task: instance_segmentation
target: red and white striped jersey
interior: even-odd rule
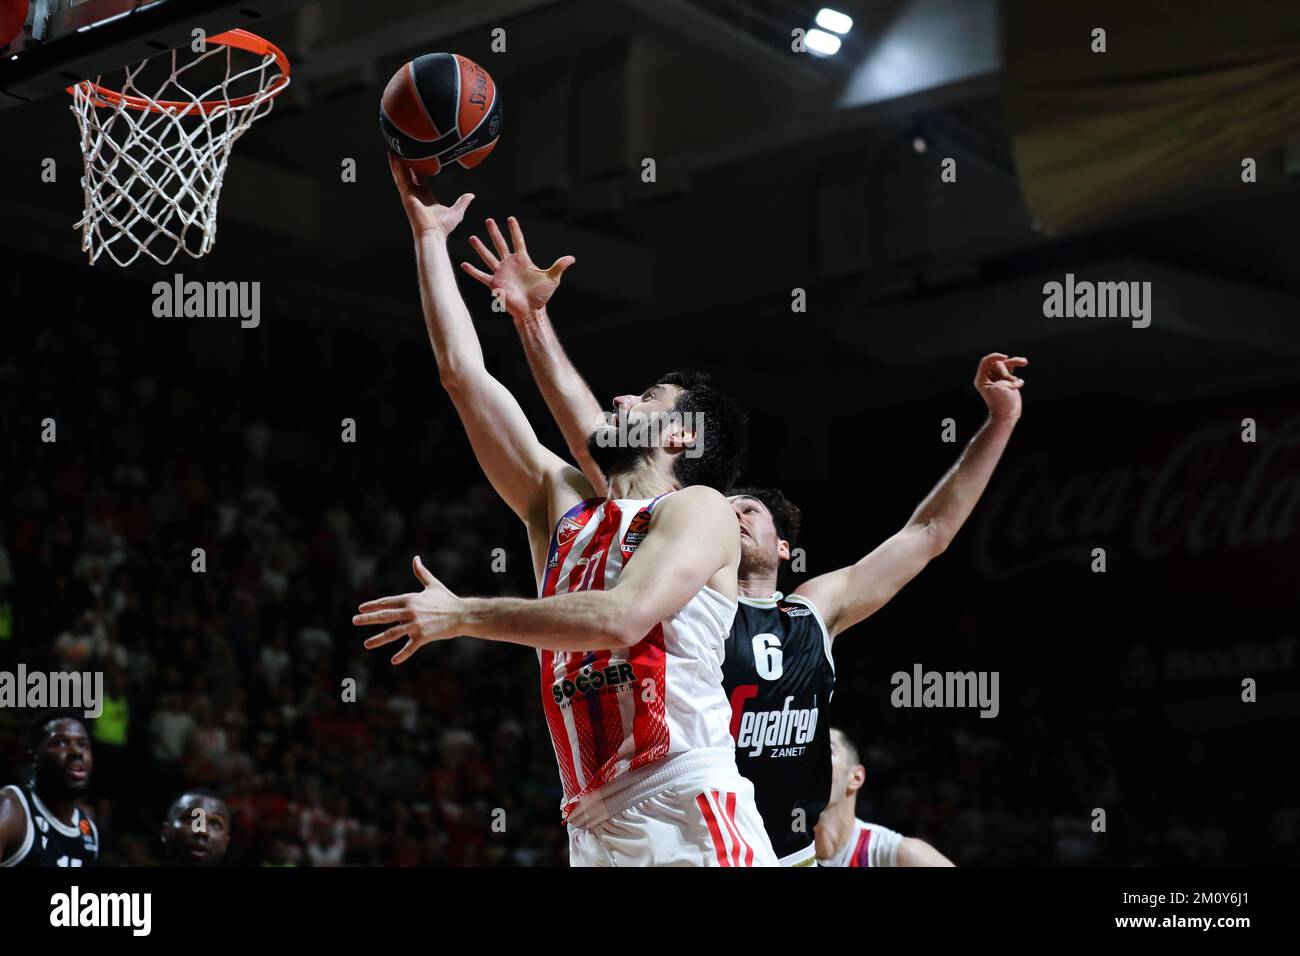
[[[680,609],[657,625],[636,645],[622,649],[587,652],[539,651],[543,704],[564,790],[562,813],[566,820],[579,802],[603,789],[622,791],[653,771],[662,759],[707,747],[732,751],[729,705],[722,687],[721,665],[725,640],[737,610],[736,602],[706,586]],[[553,532],[540,597],[579,591],[609,589],[648,531],[653,507],[666,496],[653,499],[588,499],[563,515]]]
[[[817,859],[818,866],[841,867],[897,867],[897,853],[904,836],[897,832],[882,826],[855,818],[853,832],[831,859]]]

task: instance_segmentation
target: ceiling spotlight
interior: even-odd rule
[[[805,44],[810,51],[825,56],[831,56],[838,52],[841,46],[841,40],[836,36],[818,29],[810,29],[805,36]]]
[[[916,153],[921,154],[925,153],[928,148],[928,144],[926,140],[923,136],[918,135],[913,138],[912,144]]]
[[[853,22],[852,18],[838,11],[828,8],[821,8],[816,16],[815,21],[818,26],[830,32],[842,35],[846,34],[851,30]]]

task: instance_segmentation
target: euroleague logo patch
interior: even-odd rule
[[[621,550],[626,554],[632,554],[644,539],[648,531],[650,523],[650,513],[643,510],[634,516],[623,539]]]

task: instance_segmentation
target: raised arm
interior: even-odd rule
[[[484,474],[500,496],[523,521],[532,524],[545,518],[548,481],[569,470],[563,460],[542,446],[514,396],[487,371],[473,321],[461,298],[447,248],[449,233],[459,224],[473,196],[465,193],[450,207],[440,205],[406,167],[390,154],[390,166],[413,232],[425,323],[437,361],[440,379],[456,408]]]
[[[531,371],[553,417],[560,428],[570,453],[597,494],[607,494],[606,478],[588,452],[587,441],[594,428],[604,420],[602,407],[563,349],[550,322],[546,306],[558,285],[564,271],[576,261],[571,255],[562,257],[546,270],[539,269],[530,259],[520,225],[513,216],[507,222],[514,248],[512,253],[493,219],[486,220],[487,231],[497,251],[494,255],[476,235],[469,239],[489,273],[462,262],[462,268],[501,297],[521,339]]]
[[[393,625],[364,642],[370,650],[406,637],[406,643],[391,661],[400,665],[425,644],[458,636],[468,636],[558,651],[586,651],[629,647],[641,641],[658,623],[679,610],[712,579],[733,592],[740,549],[734,513],[720,493],[703,486],[689,486],[656,506],[647,535],[610,589],[573,592],[539,599],[495,598],[458,598],[429,573],[417,556],[413,569],[425,590],[364,603],[352,621],[359,626],[386,624]]]
[[[994,353],[982,358],[974,383],[989,408],[989,416],[959,457],[902,528],[855,564],[811,579],[793,592],[809,599],[818,607],[832,637],[878,611],[932,560],[946,549],[973,510],[1000,459],[1022,411],[1020,390],[1024,383],[1012,370],[1028,365],[1026,358]]]

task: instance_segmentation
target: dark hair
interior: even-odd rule
[[[34,753],[42,746],[49,735],[46,731],[47,725],[54,721],[67,719],[76,721],[81,724],[84,729],[88,729],[82,715],[75,711],[66,709],[47,709],[39,712],[29,722],[26,728],[25,737],[27,749]]]
[[[730,495],[748,497],[757,500],[763,504],[771,515],[778,537],[788,542],[791,549],[796,545],[801,530],[802,514],[801,510],[786,498],[779,489],[746,487],[733,489]]]
[[[837,727],[832,727],[832,732],[840,734],[841,740],[849,758],[850,765],[861,765],[861,758],[859,750],[855,742],[841,729]]]
[[[182,802],[188,797],[197,797],[215,802],[220,805],[222,814],[229,820],[230,812],[223,799],[214,791],[206,787],[197,787],[183,791],[170,805],[166,813],[165,821],[169,823],[180,814]]]
[[[747,443],[747,416],[737,403],[709,383],[707,374],[690,371],[674,371],[659,377],[658,384],[672,385],[681,389],[673,410],[683,414],[690,413],[701,416],[704,424],[700,453],[694,457],[680,454],[674,464],[674,473],[681,485],[706,485],[725,494],[738,475]]]

